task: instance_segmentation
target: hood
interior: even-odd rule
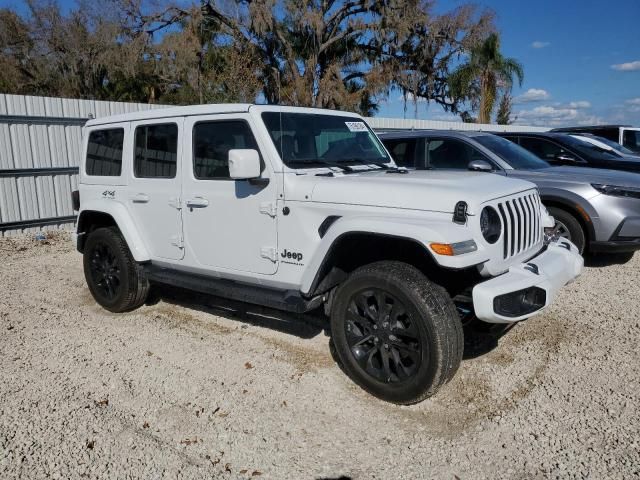
[[[536,188],[531,183],[494,174],[462,171],[449,171],[411,170],[406,173],[388,173],[384,171],[378,171],[362,173],[338,174],[332,177],[311,174],[285,174],[285,188],[287,200],[310,201],[316,202],[409,209],[453,213],[456,202],[465,201],[468,205],[468,212],[472,215],[477,213],[480,205],[488,201]]]
[[[631,162],[634,164],[640,163],[640,154],[631,154],[627,153],[615,152],[622,156],[622,160],[626,161]]]
[[[509,170],[508,176],[533,182],[543,181],[548,185],[555,183],[567,185],[567,183],[584,184],[588,184],[595,183],[634,187],[640,187],[640,173],[635,173],[623,171],[584,167],[559,166],[535,170]]]

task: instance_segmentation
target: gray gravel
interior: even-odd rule
[[[640,477],[640,366],[637,353],[640,334],[640,257],[606,259],[566,289],[548,312],[514,328],[501,338],[467,331],[466,359],[454,380],[434,398],[412,407],[398,407],[378,401],[353,385],[332,360],[321,318],[302,323],[292,316],[258,308],[236,311],[237,304],[165,290],[155,302],[131,313],[118,315],[105,312],[93,302],[83,280],[80,257],[63,238],[54,237],[44,244],[20,237],[0,239],[0,478],[297,478],[536,478],[559,477],[621,478]]]

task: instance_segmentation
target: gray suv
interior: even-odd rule
[[[640,249],[640,174],[609,170],[580,167],[553,167],[521,147],[503,138],[484,132],[423,130],[419,131],[381,133],[380,137],[394,157],[397,164],[409,168],[432,170],[468,170],[485,171],[530,181],[537,185],[543,202],[556,220],[556,229],[561,236],[568,238],[583,252],[628,252]],[[505,216],[502,223],[509,223]]]

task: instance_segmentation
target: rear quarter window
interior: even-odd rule
[[[90,132],[88,140],[85,169],[87,175],[94,176],[120,176],[122,169],[122,157],[124,137],[124,129],[119,128],[114,129],[94,130]]]

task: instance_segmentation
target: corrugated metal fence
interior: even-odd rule
[[[0,94],[0,234],[36,230],[42,227],[57,227],[74,222],[70,192],[77,188],[77,174],[81,151],[81,127],[90,116],[98,117],[157,107],[153,105]]]
[[[89,117],[99,117],[153,108],[163,108],[155,105],[0,94],[0,235],[72,224],[75,218],[71,203],[70,192],[77,188],[77,174],[81,153],[81,128]],[[376,129],[456,129],[496,131],[529,129],[534,130],[547,130],[543,128],[469,124],[453,122],[383,118],[368,118],[370,125]]]

